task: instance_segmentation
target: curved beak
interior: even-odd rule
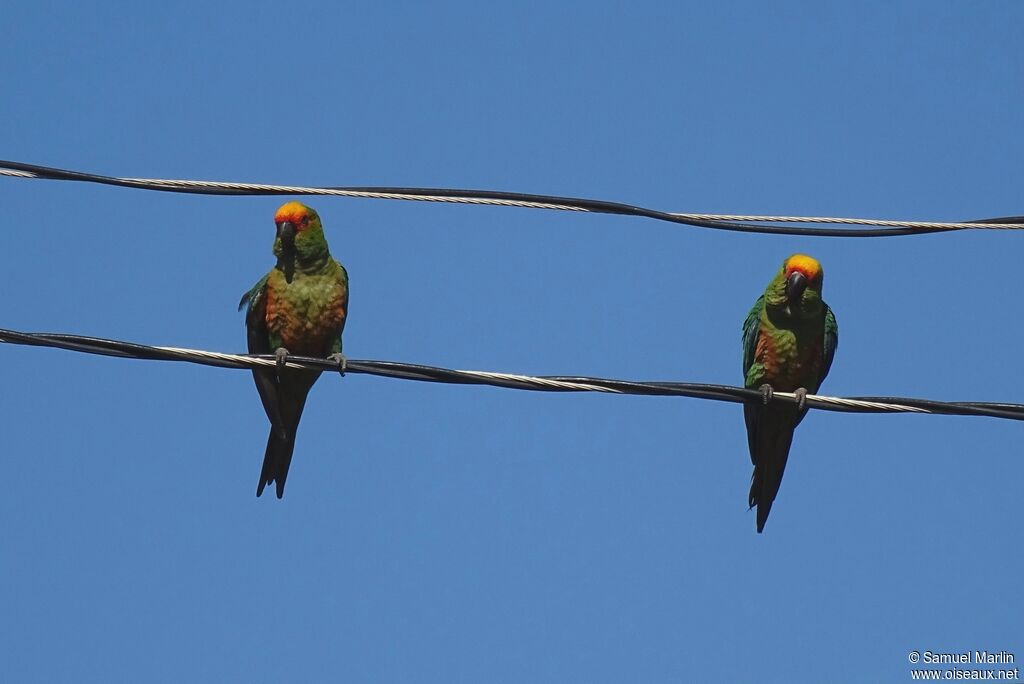
[[[285,221],[276,224],[277,228],[277,236],[281,239],[282,245],[285,249],[291,249],[294,247],[295,227],[292,223]]]
[[[804,274],[798,271],[793,271],[787,279],[785,289],[786,298],[790,305],[797,305],[801,300],[802,296],[808,285],[808,279]]]

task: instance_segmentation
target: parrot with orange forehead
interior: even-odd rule
[[[823,271],[819,261],[805,255],[798,254],[788,257],[748,314],[743,327],[743,369],[746,388],[761,390],[763,403],[745,403],[744,410],[750,456],[754,467],[748,503],[751,508],[757,506],[756,521],[757,533],[762,532],[781,483],[795,429],[806,414],[806,395],[816,393],[830,369],[838,343],[838,327],[832,311],[821,298]],[[792,392],[797,394],[798,404],[771,402],[773,391]]]
[[[272,250],[277,260],[273,269],[243,296],[238,308],[247,307],[246,318],[248,349],[250,354],[274,354],[277,362],[273,368],[253,369],[254,380],[271,426],[257,490],[258,498],[268,484],[275,483],[277,498],[282,498],[295,443],[296,432],[308,393],[322,371],[286,368],[288,354],[331,359],[344,371],[341,337],[348,313],[348,277],[345,268],[331,256],[317,211],[299,202],[289,202],[279,208],[275,214],[276,235]]]

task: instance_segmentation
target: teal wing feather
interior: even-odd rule
[[[238,305],[238,311],[242,311],[242,309],[247,307],[247,313],[252,311],[254,304],[258,306],[258,302],[262,297],[269,277],[269,273],[262,278],[249,290],[243,295]]]
[[[762,294],[757,300],[749,312],[743,325],[742,343],[743,351],[743,374],[745,379],[750,369],[753,364],[759,337],[760,325],[760,320],[764,307],[764,297]]]
[[[344,291],[343,298],[343,306],[345,313],[345,319],[343,319],[338,333],[338,337],[331,352],[341,354],[343,350],[343,342],[342,338],[349,311],[349,281],[347,271],[341,263],[335,260],[340,270],[339,277],[339,282]]]
[[[746,386],[746,378],[754,362],[760,331],[760,320],[764,306],[764,295],[758,298],[748,314],[743,325],[742,345],[744,386]],[[756,465],[757,459],[757,447],[756,440],[757,430],[760,414],[760,405],[747,402],[744,406],[744,414],[748,438],[748,445],[752,462]]]
[[[831,309],[825,304],[825,313],[823,363],[822,362],[819,384],[823,382],[829,371],[833,361],[838,344],[838,327],[836,319]]]

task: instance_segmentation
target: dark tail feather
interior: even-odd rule
[[[295,431],[282,436],[276,430],[272,429],[269,435],[257,490],[257,497],[261,496],[266,485],[276,482],[276,495],[279,499],[283,497],[284,488],[293,454],[295,439]]]
[[[774,497],[766,491],[764,467],[760,468],[755,466],[748,500],[748,504],[750,508],[757,507],[756,518],[757,533],[762,533],[771,509]]]
[[[753,423],[748,420],[748,431],[752,427],[754,431],[750,441],[752,459],[755,462],[748,502],[750,507],[757,506],[756,521],[757,532],[762,533],[780,486],[789,455],[796,423],[799,419],[792,410],[773,407],[758,407],[759,411]]]
[[[758,505],[756,514],[757,526],[757,533],[762,533],[770,512],[772,506],[772,502],[767,502]]]
[[[272,424],[257,490],[258,497],[262,494],[264,487],[272,482],[276,483],[276,494],[279,499],[283,497],[284,488],[292,458],[297,431],[308,393],[321,373],[289,373],[282,382],[275,384],[275,403],[267,411]],[[275,416],[279,416],[280,424],[275,423]]]

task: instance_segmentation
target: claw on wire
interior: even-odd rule
[[[764,405],[768,405],[771,401],[774,395],[774,391],[771,385],[766,383],[759,388],[762,394],[762,400]]]
[[[347,363],[347,359],[343,354],[339,353],[334,353],[327,358],[338,365],[338,371],[341,376],[344,377],[346,371]]]
[[[281,375],[286,363],[289,353],[287,349],[283,347],[278,347],[275,352],[275,363],[276,379],[279,385],[281,381]]]
[[[795,390],[794,394],[797,400],[797,406],[799,411],[803,411],[806,407],[806,398],[808,394],[808,390],[802,387]]]

